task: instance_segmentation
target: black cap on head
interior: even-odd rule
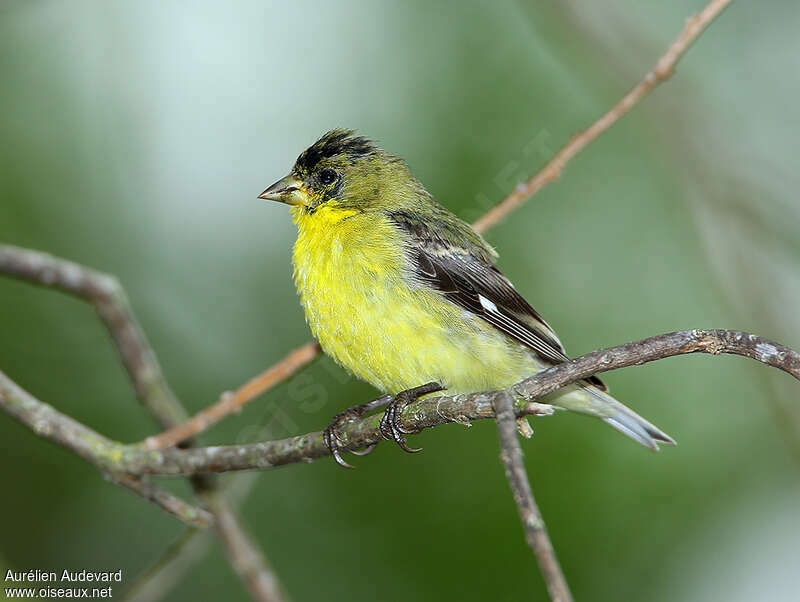
[[[374,153],[380,150],[369,140],[360,136],[356,136],[354,130],[334,129],[325,134],[297,158],[296,165],[300,170],[311,171],[320,160],[342,154],[355,159]]]

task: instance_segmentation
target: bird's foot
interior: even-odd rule
[[[343,449],[343,441],[340,435],[341,429],[350,422],[361,418],[371,411],[382,407],[392,402],[393,398],[390,394],[384,396],[363,404],[348,409],[336,415],[328,426],[323,432],[323,440],[325,444],[338,464],[346,468],[355,468],[343,459],[341,453]],[[359,455],[366,455],[374,450],[377,444],[373,444],[361,450],[353,450],[352,453]]]
[[[415,401],[420,397],[427,394],[441,391],[445,389],[442,385],[436,382],[430,382],[423,385],[403,391],[395,395],[389,403],[381,420],[380,425],[380,431],[384,438],[388,440],[393,440],[405,451],[411,453],[419,452],[423,448],[409,448],[404,435],[410,432],[403,429],[399,421],[403,411],[407,406]]]

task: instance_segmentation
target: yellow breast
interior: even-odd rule
[[[347,369],[382,391],[393,393],[433,380],[441,382],[453,393],[483,390],[505,387],[536,371],[539,365],[523,348],[472,315],[443,299],[437,292],[416,284],[408,276],[401,235],[389,220],[377,213],[347,211],[331,206],[323,206],[310,215],[301,208],[292,209],[299,233],[293,256],[295,282],[312,332],[326,352]]]

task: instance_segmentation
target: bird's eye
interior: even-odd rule
[[[332,169],[325,168],[321,171],[319,177],[321,183],[326,186],[331,184],[337,180],[338,176],[337,172]]]

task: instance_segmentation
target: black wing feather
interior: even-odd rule
[[[410,246],[408,252],[417,279],[436,290],[453,303],[475,314],[508,336],[528,347],[547,362],[557,364],[569,360],[562,345],[544,319],[514,287],[512,283],[492,264],[492,256],[483,248],[477,248],[474,254],[470,249],[457,247],[449,240],[406,213],[391,215],[397,225],[412,235],[417,244]],[[587,381],[603,390],[607,389],[599,378],[593,376]],[[540,325],[535,327],[530,322]]]
[[[541,316],[513,286],[509,280],[493,265],[489,265],[472,255],[456,253],[433,254],[417,248],[414,259],[417,277],[431,287],[439,291],[451,302],[479,316],[502,332],[531,349],[544,359],[555,364],[569,360],[561,343],[553,336],[548,335],[552,330]],[[599,378],[593,376],[586,380],[604,391],[608,389]],[[529,317],[540,323],[542,328],[535,328],[523,321],[522,317]]]
[[[488,266],[471,256],[450,254],[435,256],[418,249],[415,259],[418,277],[431,287],[439,291],[451,302],[479,316],[506,334],[537,352],[541,357],[552,363],[560,363],[569,359],[558,341],[521,321],[515,314],[530,315],[550,330],[541,317],[513,287],[509,281],[493,266]]]

